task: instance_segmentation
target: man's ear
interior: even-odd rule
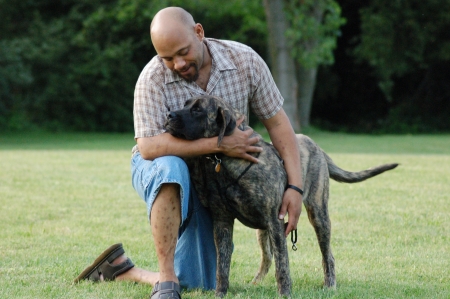
[[[200,23],[196,23],[194,27],[194,29],[196,36],[197,37],[199,41],[203,41],[204,35],[204,30],[201,24]]]
[[[220,106],[218,109],[217,117],[216,121],[219,128],[218,142],[217,146],[220,147],[220,145],[224,136],[226,136],[231,135],[234,130],[236,127],[236,121],[232,115],[230,110],[224,109]]]

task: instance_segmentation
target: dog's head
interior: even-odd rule
[[[188,140],[194,140],[202,138],[208,138],[218,136],[218,147],[224,136],[231,135],[236,126],[236,117],[240,117],[240,114],[235,111],[225,102],[218,97],[210,96],[199,96],[187,100],[183,109],[169,112],[165,124],[165,129],[174,136]]]

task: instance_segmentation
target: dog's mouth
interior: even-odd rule
[[[173,132],[175,132],[184,128],[184,126],[183,122],[176,119],[166,119],[164,126],[164,128],[172,133]]]
[[[190,139],[189,136],[188,136],[183,133],[185,126],[184,122],[178,117],[170,117],[166,119],[164,126],[165,130],[172,135],[176,137],[188,140]]]

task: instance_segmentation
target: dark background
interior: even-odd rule
[[[149,25],[154,14],[164,6],[182,6],[192,13],[196,21],[202,23],[208,37],[236,40],[248,44],[268,62],[267,31],[262,1],[251,0],[219,2],[215,1],[170,1],[132,0],[128,1],[106,0],[60,0],[12,1],[0,0],[0,131],[26,131],[38,129],[61,131],[131,132],[133,128],[132,110],[134,86],[141,70],[155,54],[149,35]],[[372,1],[340,0],[339,4],[346,23],[341,29],[333,65],[320,67],[315,92],[311,117],[312,125],[326,130],[365,133],[429,133],[450,132],[450,23],[448,0],[414,1]]]

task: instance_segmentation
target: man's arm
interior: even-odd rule
[[[300,154],[296,137],[289,120],[284,110],[282,108],[276,115],[271,118],[262,121],[269,134],[273,144],[285,162],[284,164],[288,178],[288,183],[297,187],[303,189],[302,178],[302,172]],[[290,233],[291,230],[296,229],[301,212],[302,206],[302,197],[299,192],[289,188],[284,193],[282,205],[280,211],[279,218],[283,219],[287,212],[289,216],[288,219],[288,225],[285,232],[286,236]]]
[[[259,162],[256,158],[248,154],[252,152],[259,152],[263,149],[252,145],[259,141],[259,137],[249,137],[254,132],[251,129],[244,131],[237,129],[229,136],[225,136],[222,141],[220,147],[217,146],[217,137],[209,138],[204,138],[196,140],[186,140],[175,137],[168,133],[164,133],[151,137],[136,138],[140,154],[145,159],[152,160],[158,157],[169,155],[179,156],[183,158],[214,153],[222,153],[228,156],[246,159],[252,162]]]

